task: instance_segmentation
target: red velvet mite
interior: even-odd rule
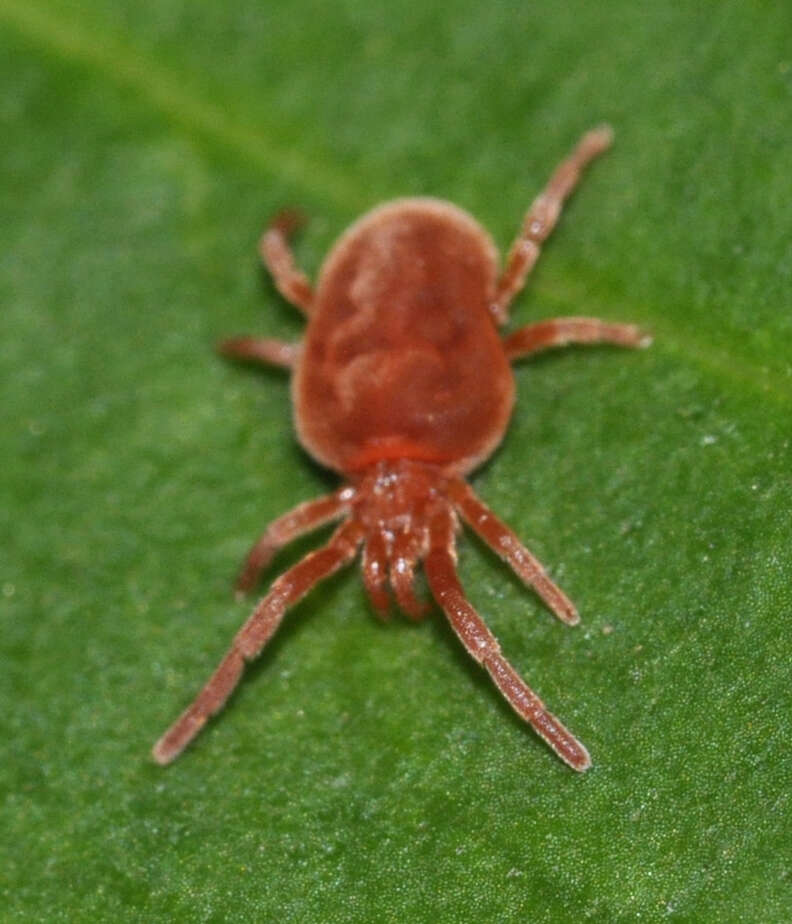
[[[375,612],[386,617],[390,590],[401,609],[414,620],[423,617],[425,608],[413,590],[414,570],[421,562],[432,594],[470,655],[484,667],[509,703],[569,766],[581,772],[591,766],[588,751],[543,704],[504,657],[497,641],[466,597],[457,575],[455,540],[460,518],[489,545],[565,624],[579,622],[577,610],[515,534],[490,511],[469,486],[464,477],[487,459],[501,441],[512,413],[516,391],[510,363],[544,349],[571,344],[609,343],[632,348],[649,343],[636,327],[577,316],[534,322],[502,338],[497,327],[507,322],[510,303],[522,287],[583,168],[611,145],[611,130],[604,126],[586,134],[531,206],[502,271],[492,239],[471,216],[452,204],[429,198],[406,198],[376,207],[345,231],[325,259],[315,289],[295,264],[287,239],[298,221],[291,212],[278,215],[261,238],[261,255],[282,295],[307,315],[308,327],[302,344],[247,337],[232,338],[219,345],[223,355],[291,368],[295,426],[300,443],[316,460],[343,476],[346,484],[332,494],[302,504],[273,522],[249,552],[236,588],[250,591],[275,552],[293,539],[332,521],[341,521],[328,542],[279,576],[233,640],[232,646],[194,702],[154,746],[153,757],[163,765],[175,759],[226,701],[240,679],[246,662],[256,658],[279,626],[285,612],[317,584],[362,553],[362,578]]]

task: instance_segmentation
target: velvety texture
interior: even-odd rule
[[[459,472],[488,457],[500,441],[507,426],[514,399],[514,380],[489,308],[494,298],[497,265],[492,241],[471,217],[438,200],[411,199],[379,207],[346,232],[323,264],[294,385],[298,433],[315,458],[342,472],[359,471],[382,459],[410,458],[430,462]]]

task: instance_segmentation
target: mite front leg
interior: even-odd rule
[[[272,522],[251,549],[247,556],[235,586],[238,595],[242,595],[253,588],[264,569],[279,549],[299,537],[339,518],[347,513],[355,496],[354,488],[346,486],[332,494],[303,503]]]
[[[250,362],[255,362],[290,369],[296,364],[301,348],[301,343],[290,343],[269,338],[257,338],[249,336],[238,336],[221,341],[217,346],[218,353],[232,359]]]
[[[309,554],[275,581],[267,595],[262,599],[235,638],[231,648],[194,702],[159,740],[152,751],[155,760],[163,766],[175,759],[201,730],[209,718],[220,710],[238,683],[246,662],[255,659],[276,631],[287,609],[295,604],[318,583],[352,560],[362,537],[362,531],[357,523],[349,522],[340,526],[326,546]]]
[[[431,548],[424,565],[426,576],[435,599],[446,614],[454,630],[467,650],[478,663],[485,667],[498,688],[515,711],[537,732],[562,760],[578,772],[590,768],[591,760],[586,749],[558,719],[547,710],[541,700],[522,679],[502,654],[498,642],[466,597],[456,571],[452,516],[446,513],[438,516],[432,527]]]
[[[362,571],[364,586],[372,606],[379,619],[383,621],[387,621],[390,602],[387,587],[388,542],[382,529],[375,529],[367,539],[362,554]]]
[[[547,349],[574,344],[613,344],[618,346],[635,348],[649,346],[652,338],[645,334],[635,325],[611,323],[594,318],[574,317],[561,317],[533,323],[517,330],[503,340],[504,350],[509,360],[519,359]]]
[[[585,134],[570,156],[559,165],[544,190],[534,201],[524,220],[523,227],[511,248],[504,271],[498,283],[491,309],[497,323],[502,324],[508,319],[508,310],[512,300],[523,287],[527,276],[533,268],[541,252],[541,246],[556,225],[564,202],[579,181],[582,170],[597,156],[609,148],[612,142],[613,133],[609,126],[603,126]]]
[[[494,514],[476,495],[465,480],[460,479],[449,483],[449,494],[456,509],[465,521],[494,552],[511,567],[518,576],[536,592],[559,619],[570,626],[579,623],[579,615],[574,605],[558,586],[549,578],[544,567],[522,543],[515,533]]]
[[[409,526],[395,535],[391,552],[390,575],[390,583],[399,607],[414,621],[420,620],[426,615],[427,607],[415,594],[414,581],[415,564],[426,552],[426,542],[424,536]]]
[[[262,260],[268,269],[278,290],[288,301],[307,315],[311,312],[313,297],[313,290],[306,274],[297,268],[294,257],[288,242],[289,235],[304,222],[302,215],[295,211],[283,210],[275,216],[260,240],[259,249]]]

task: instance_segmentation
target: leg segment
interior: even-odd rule
[[[252,589],[264,569],[279,549],[300,536],[305,534],[339,518],[348,512],[354,496],[354,489],[346,486],[332,494],[303,503],[271,523],[249,552],[235,586],[237,593],[242,594]]]
[[[237,634],[230,649],[194,702],[159,740],[153,750],[153,758],[163,766],[175,759],[199,732],[209,718],[220,710],[238,683],[246,662],[254,659],[276,631],[287,609],[296,603],[320,581],[328,577],[353,558],[362,537],[362,531],[355,522],[347,522],[337,530],[327,545],[309,554],[275,581],[267,595],[261,600],[250,617]]]
[[[561,590],[547,575],[543,566],[521,542],[514,532],[500,520],[475,494],[470,486],[460,479],[450,483],[449,493],[455,508],[465,521],[496,554],[504,560],[525,583],[532,587],[556,616],[568,625],[576,625],[579,621],[579,615],[574,605]]]
[[[428,581],[434,597],[446,614],[454,630],[471,656],[487,670],[498,688],[517,713],[539,734],[561,759],[577,771],[584,771],[592,764],[586,748],[544,706],[540,699],[527,685],[503,656],[497,641],[465,596],[456,572],[452,516],[448,512],[438,515],[432,526],[431,548],[424,565]]]
[[[414,573],[416,561],[421,557],[424,551],[421,540],[422,536],[416,534],[408,528],[395,536],[391,553],[390,582],[399,607],[412,619],[417,621],[425,616],[427,609],[426,605],[416,597],[414,586]]]
[[[379,618],[383,621],[387,620],[390,602],[387,590],[387,573],[388,550],[385,535],[380,529],[367,538],[362,557],[362,570],[364,585],[372,606]]]
[[[546,349],[574,344],[591,344],[606,343],[626,347],[645,347],[651,343],[651,338],[640,331],[635,325],[610,323],[595,318],[561,317],[533,323],[519,329],[504,339],[503,346],[509,360],[519,359]]]
[[[538,259],[543,243],[555,227],[564,202],[576,185],[582,171],[590,161],[609,148],[612,141],[612,130],[606,125],[585,134],[569,157],[558,166],[544,190],[534,201],[524,220],[523,227],[508,255],[506,266],[497,286],[495,299],[491,309],[497,323],[504,323],[508,318],[509,306],[514,297],[522,288],[526,278]]]
[[[221,341],[217,346],[217,350],[221,355],[236,360],[256,362],[290,369],[294,367],[302,345],[298,343],[290,343],[268,338],[256,338],[248,336],[238,336]]]
[[[278,213],[272,220],[260,241],[259,248],[262,259],[272,276],[278,290],[287,300],[306,314],[310,314],[313,298],[313,289],[306,275],[298,269],[288,242],[289,235],[304,222],[302,216],[297,212],[285,210]]]

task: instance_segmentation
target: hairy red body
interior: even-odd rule
[[[379,207],[354,224],[333,247],[321,271],[301,357],[295,370],[294,395],[297,432],[305,448],[322,463],[342,473],[358,471],[381,459],[415,458],[465,472],[490,455],[506,430],[514,399],[513,375],[487,306],[495,299],[497,253],[487,234],[466,213],[449,204],[429,199],[406,199]]]
[[[417,620],[427,610],[412,588],[415,567],[422,562],[430,589],[466,649],[487,671],[512,706],[568,765],[581,772],[591,766],[587,750],[544,706],[502,654],[497,641],[466,598],[456,572],[455,536],[461,519],[500,555],[564,623],[578,623],[578,611],[519,540],[477,497],[462,477],[485,460],[501,441],[512,411],[515,389],[509,362],[544,349],[569,343],[611,343],[635,348],[648,342],[635,327],[587,318],[558,318],[527,325],[502,340],[496,328],[507,320],[510,302],[521,289],[584,166],[611,143],[610,129],[602,128],[586,134],[533,203],[500,275],[496,250],[488,234],[467,213],[450,204],[427,198],[397,200],[376,208],[350,227],[332,248],[320,272],[316,291],[295,264],[287,239],[297,222],[293,213],[279,214],[261,239],[262,256],[282,294],[308,315],[308,329],[301,345],[243,336],[224,341],[220,351],[229,356],[292,368],[296,432],[302,444],[319,462],[345,476],[347,484],[331,495],[304,503],[272,523],[251,550],[236,586],[249,591],[277,549],[293,539],[328,522],[342,521],[327,544],[278,577],[234,639],[230,650],[195,701],[155,745],[154,758],[162,764],[172,761],[224,703],[238,682],[246,662],[255,658],[277,629],[286,611],[320,581],[351,561],[362,547],[363,581],[376,613],[387,615],[391,590],[401,610]]]

